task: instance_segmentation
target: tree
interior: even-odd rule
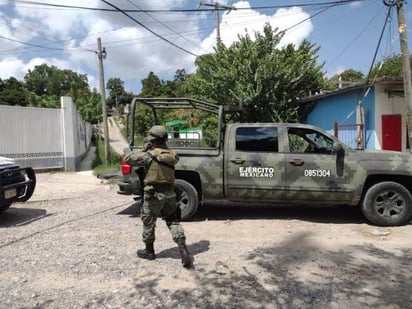
[[[391,58],[388,58],[375,65],[371,73],[371,78],[378,77],[384,77],[382,76],[391,77],[398,77],[403,76],[403,65],[402,56],[398,55]],[[410,57],[411,62],[412,61],[412,57]]]
[[[328,80],[328,84],[327,89],[334,89],[338,88],[340,84],[344,86],[351,85],[349,84],[359,83],[363,81],[364,81],[365,77],[363,73],[359,71],[356,71],[352,69],[348,69],[339,74],[337,74],[333,76]]]
[[[95,124],[102,120],[102,111],[101,98],[100,93],[98,93],[95,88],[94,91],[86,95],[80,96],[77,101],[78,101],[78,107],[83,119],[93,124]]]
[[[263,34],[255,33],[256,39],[252,40],[248,34],[243,37],[239,36],[239,41],[228,47],[223,44],[219,44],[215,53],[201,56],[196,59],[197,70],[193,78],[188,78],[188,85],[191,93],[200,99],[212,100],[221,104],[242,105],[244,111],[240,120],[253,122],[274,121],[285,122],[299,120],[298,109],[298,98],[305,96],[311,91],[319,91],[324,85],[322,65],[318,64],[317,53],[319,49],[305,40],[296,48],[292,43],[282,48],[278,46],[284,34],[273,31],[268,23],[263,30]]]
[[[138,97],[182,97],[186,96],[184,87],[186,78],[186,73],[184,69],[181,69],[176,71],[173,81],[162,81],[157,75],[152,72],[150,72],[146,78],[142,80],[142,90]],[[152,112],[147,106],[141,106],[136,113],[137,132],[144,135],[151,126],[152,124]],[[156,112],[160,123],[165,123],[169,119],[176,119],[177,117],[175,113],[179,113],[179,111],[170,111],[168,112],[161,110]]]
[[[109,91],[109,95],[106,101],[108,107],[115,108],[120,112],[120,110],[123,110],[125,105],[130,103],[133,97],[133,94],[129,93],[126,92],[124,88],[124,81],[119,78],[110,78],[106,84],[106,89],[110,90]]]
[[[147,78],[146,78],[141,81],[142,83],[142,89],[140,94],[138,95],[141,97],[156,97],[161,96],[162,92],[162,83],[158,76],[156,75],[152,72],[150,72]]]
[[[27,106],[29,103],[29,96],[28,92],[25,87],[24,83],[20,81],[13,77],[3,80],[0,79],[0,105],[8,105]]]
[[[87,75],[78,74],[70,70],[61,70],[54,66],[49,66],[45,64],[35,66],[33,70],[29,70],[24,79],[27,89],[33,92],[37,95],[54,95],[58,97],[68,95],[72,95],[74,102],[81,91],[88,91],[88,84]]]

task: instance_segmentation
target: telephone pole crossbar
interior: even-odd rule
[[[221,42],[220,29],[220,11],[225,10],[236,10],[236,7],[231,6],[223,5],[217,2],[214,3],[210,2],[200,1],[198,7],[203,6],[215,7],[214,8],[214,10],[216,14],[216,28],[217,34],[216,36],[217,44],[220,44]]]

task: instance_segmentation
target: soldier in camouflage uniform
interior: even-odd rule
[[[168,137],[166,130],[163,126],[154,126],[149,130],[148,141],[145,145],[143,151],[129,153],[125,158],[126,162],[131,165],[143,167],[145,171],[144,184],[144,199],[141,211],[141,219],[143,223],[143,231],[142,238],[146,246],[145,249],[136,251],[138,256],[145,259],[152,260],[156,259],[153,245],[155,240],[155,226],[157,217],[161,217],[165,220],[174,240],[178,245],[184,267],[189,268],[193,266],[193,258],[186,247],[184,231],[180,223],[181,212],[176,202],[176,195],[174,189],[174,167],[180,158],[172,150],[167,147],[166,142]]]

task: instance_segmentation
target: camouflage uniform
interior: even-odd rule
[[[142,151],[138,152],[134,152],[126,156],[125,161],[129,164],[135,166],[140,166],[145,168],[146,176],[144,182],[144,201],[141,210],[141,217],[143,224],[143,233],[142,237],[144,243],[153,243],[155,240],[155,225],[157,217],[161,217],[165,220],[175,242],[185,241],[185,235],[179,221],[178,207],[176,203],[176,195],[174,189],[174,170],[167,166],[163,166],[151,157],[158,157],[166,159],[173,166],[176,164],[179,158],[173,151],[164,146],[161,148],[159,147],[147,152]]]
[[[143,229],[142,238],[146,246],[146,250],[138,250],[137,256],[151,260],[155,258],[153,244],[155,240],[155,227],[157,218],[162,217],[165,221],[173,237],[173,241],[177,243],[182,257],[182,262],[184,267],[191,267],[193,260],[186,247],[184,230],[180,224],[181,213],[176,201],[176,196],[174,188],[174,167],[180,158],[173,151],[166,146],[165,142],[167,138],[166,130],[160,126],[154,126],[149,132],[149,137],[153,142],[156,147],[146,146],[143,151],[129,153],[125,158],[126,163],[139,167],[143,167],[145,172],[144,183],[144,198],[141,210],[141,219],[143,223]],[[156,129],[161,132],[160,136],[155,133]]]

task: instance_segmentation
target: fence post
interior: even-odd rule
[[[334,125],[334,136],[337,138],[339,138],[339,132],[338,134],[339,129],[338,129],[339,127],[337,122],[335,122]]]

